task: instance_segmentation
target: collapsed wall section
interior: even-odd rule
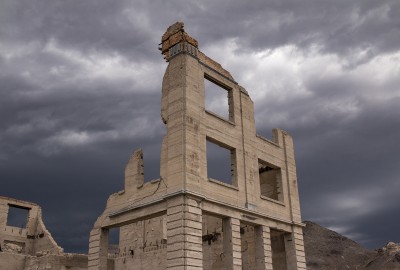
[[[53,238],[45,226],[42,219],[42,213],[41,209],[38,205],[28,202],[4,197],[0,197],[0,246],[3,251],[8,251],[13,253],[30,255],[43,254],[59,254],[63,252],[63,249],[57,245]],[[15,211],[17,216],[12,215],[14,209],[18,209],[25,210],[26,214],[24,218],[18,215],[25,214]],[[23,221],[17,224],[13,224],[13,220],[21,220]]]
[[[46,270],[50,269],[61,270],[67,269],[76,270],[83,270],[87,269],[87,256],[79,254],[70,254],[64,253],[62,248],[57,244],[45,226],[42,219],[42,211],[39,205],[33,203],[5,197],[0,197],[0,269],[27,270]]]

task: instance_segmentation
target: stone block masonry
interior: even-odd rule
[[[256,134],[253,103],[247,91],[237,83],[230,73],[218,63],[200,51],[198,41],[185,32],[183,22],[178,22],[169,27],[162,37],[160,47],[161,52],[168,64],[162,83],[161,118],[166,128],[160,155],[160,178],[144,183],[144,169],[143,152],[140,148],[133,153],[126,167],[124,190],[111,195],[104,211],[98,218],[90,234],[88,255],[66,254],[56,243],[43,224],[40,207],[35,204],[0,196],[0,269],[33,270],[52,269],[99,270],[158,269],[194,270],[198,269],[257,270],[306,269],[294,150],[292,137],[285,131],[274,128],[272,141]],[[22,213],[22,219],[13,224],[13,211]],[[226,111],[222,113],[214,108],[218,104],[226,103]],[[219,153],[228,160],[215,171],[215,164],[221,164]],[[206,91],[213,101],[206,98]]]
[[[230,73],[218,63],[199,51],[198,41],[185,32],[183,22],[178,22],[168,28],[161,39],[160,50],[168,64],[162,83],[161,118],[167,129],[161,146],[160,177],[145,184],[143,174],[143,154],[141,150],[135,150],[125,170],[125,189],[110,196],[106,208],[95,224],[90,237],[88,268],[92,270],[149,269],[252,269],[256,270],[273,269],[305,269],[305,261],[300,208],[299,203],[293,141],[288,133],[279,129],[273,129],[273,140],[268,140],[256,134],[253,103],[247,91],[237,83]],[[217,175],[209,176],[215,161],[208,144],[225,153],[228,160],[224,179]],[[217,92],[226,98],[227,109],[226,116],[219,114],[204,96],[206,91]],[[119,229],[119,243],[112,248],[109,232]],[[206,88],[213,85],[212,90]]]
[[[87,255],[64,253],[63,249],[59,247],[45,226],[42,219],[42,211],[39,205],[30,202],[4,197],[0,197],[0,270],[46,270],[50,269],[59,270],[65,269],[82,270],[87,269],[88,261]]]

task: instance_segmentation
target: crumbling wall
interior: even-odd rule
[[[59,254],[63,252],[63,249],[60,247],[58,245],[55,241],[50,233],[46,228],[42,219],[41,214],[41,210],[38,214],[37,225],[36,234],[33,235],[34,239],[34,253],[35,255],[44,254]]]
[[[210,215],[203,215],[203,227],[202,231],[203,249],[203,269],[207,270],[211,270],[224,269],[225,265],[225,257],[223,243],[223,222],[221,217]]]
[[[224,223],[221,217],[205,214],[207,215],[203,215],[203,269],[208,270],[217,270],[226,268],[225,266],[227,255],[224,249]],[[256,269],[256,262],[255,227],[250,224],[241,224],[240,227],[241,256],[242,260],[242,270],[249,270]]]
[[[10,198],[0,197],[0,245],[4,251],[15,253],[30,255],[45,254],[59,254],[63,252],[62,248],[58,246],[45,226],[42,219],[42,212],[40,207],[35,204]],[[12,226],[8,225],[9,211],[11,207],[26,209],[28,212],[26,223],[19,227]]]
[[[80,254],[67,254],[57,255],[49,254],[42,256],[27,256],[26,261],[25,268],[20,268],[26,270],[66,270],[64,269],[73,270],[87,270],[87,256]]]
[[[166,126],[166,131],[161,148],[160,179],[143,184],[143,163],[141,150],[135,152],[126,167],[125,190],[110,196],[106,208],[92,228],[89,245],[89,270],[105,269],[107,265],[107,251],[109,230],[119,226],[121,239],[118,250],[112,253],[115,270],[134,268],[145,269],[245,269],[272,269],[270,228],[274,228],[293,236],[290,243],[285,248],[289,269],[305,269],[303,243],[300,233],[302,227],[297,190],[297,182],[292,139],[285,131],[275,129],[273,142],[256,135],[253,103],[249,95],[222,66],[199,51],[197,41],[184,32],[183,23],[179,22],[167,28],[159,48],[168,64],[162,83],[161,117]],[[230,157],[230,165],[225,167],[226,175],[230,175],[230,181],[217,175],[215,179],[208,174],[214,161],[208,157],[213,147],[207,147],[208,141],[224,149],[223,154]],[[205,92],[210,89],[208,82],[227,93],[228,116],[218,114],[207,108]],[[166,239],[161,234],[164,230],[159,219],[153,217],[166,213]],[[260,172],[260,164],[268,165],[266,169]],[[164,250],[164,240],[168,242]]]
[[[59,247],[45,226],[42,219],[42,212],[40,207],[33,203],[0,196],[0,270],[46,270],[50,269],[55,270],[83,270],[87,269],[87,255],[75,254],[67,254],[63,253],[63,249]],[[27,215],[26,222],[19,227],[11,226],[8,222],[10,218],[9,213],[11,207],[18,208],[27,210]]]
[[[164,269],[166,262],[166,226],[165,215],[139,221],[123,226],[119,228],[119,243],[116,249],[109,253],[109,258],[114,261],[114,269],[123,270],[132,269],[133,265],[141,269]]]
[[[39,211],[39,207],[34,204],[13,199],[4,197],[0,197],[0,246],[2,250],[12,253],[21,254],[34,254],[33,243],[29,237],[34,234],[36,230],[37,212]],[[15,226],[10,226],[8,223],[10,208],[14,208],[19,207],[28,211],[27,217],[23,224],[19,225],[19,227]]]
[[[2,251],[4,252],[0,252],[0,269],[3,270],[23,270],[25,266],[26,255],[12,253],[6,252]]]

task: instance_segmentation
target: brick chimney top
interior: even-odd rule
[[[197,57],[198,48],[198,44],[197,40],[189,36],[184,30],[184,22],[177,22],[170,26],[169,26],[165,33],[163,34],[159,49],[164,56],[164,59],[168,62],[170,58],[182,52],[189,53]]]

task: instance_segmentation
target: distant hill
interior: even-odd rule
[[[373,251],[367,249],[361,246],[354,241],[333,231],[323,227],[315,223],[309,221],[305,221],[306,226],[303,230],[304,234],[304,241],[307,264],[307,269],[312,270],[333,270],[358,269],[381,270],[400,270],[400,245],[391,242],[381,249]]]

